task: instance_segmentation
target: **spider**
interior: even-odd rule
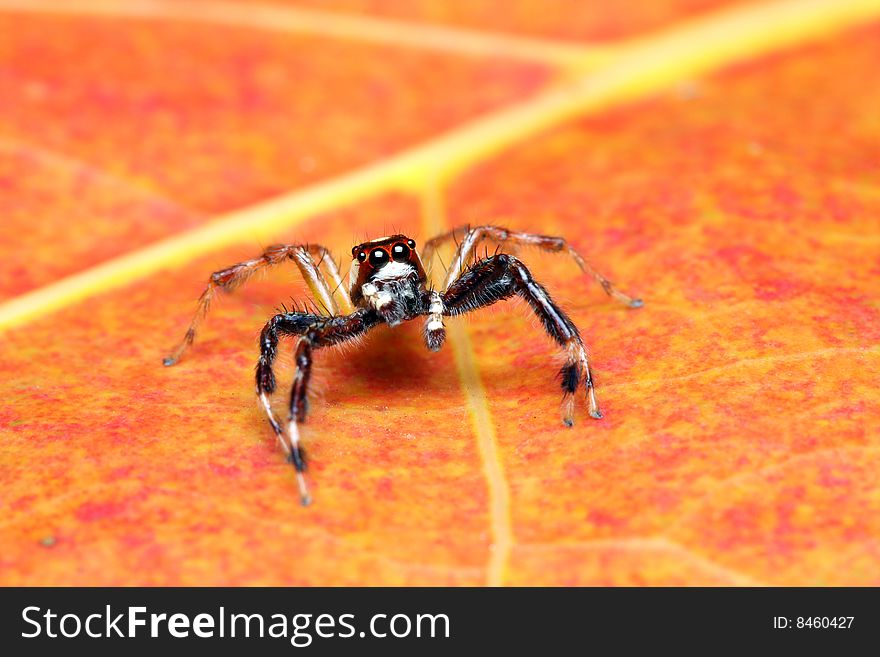
[[[525,300],[540,320],[546,333],[563,349],[565,361],[559,373],[563,392],[563,424],[573,427],[575,394],[582,382],[585,388],[589,415],[598,420],[602,417],[594,390],[593,376],[584,343],[574,323],[517,257],[501,250],[506,246],[531,246],[555,253],[567,253],[582,270],[598,282],[608,295],[633,308],[642,307],[642,300],[621,293],[561,237],[524,233],[489,225],[452,230],[426,241],[423,255],[430,266],[439,246],[454,240],[458,244],[441,292],[430,286],[415,241],[402,233],[354,245],[347,294],[340,292],[343,284],[339,268],[326,247],[313,244],[281,244],[268,247],[261,256],[213,273],[199,299],[197,310],[182,341],[163,362],[165,366],[175,365],[194,341],[199,327],[217,291],[233,291],[258,271],[293,260],[315,299],[326,312],[287,311],[274,315],[266,324],[259,337],[260,355],[256,368],[256,394],[272,428],[295,471],[302,505],[308,505],[311,500],[305,478],[306,462],[298,425],[305,421],[308,410],[308,392],[314,350],[353,341],[382,323],[391,327],[425,316],[424,340],[429,351],[440,351],[446,337],[443,318],[471,312],[517,295]],[[296,370],[289,402],[289,414],[285,429],[270,406],[270,397],[277,387],[273,367],[280,336],[297,337],[294,358]],[[476,248],[486,241],[497,244],[495,254],[476,259]]]

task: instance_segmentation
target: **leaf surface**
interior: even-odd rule
[[[104,283],[75,302],[52,303],[53,281],[176,234],[201,229],[220,215],[368,164],[494,108],[524,106],[540,91],[577,83],[501,52],[488,59],[400,47],[357,44],[338,39],[115,17],[0,14],[4,88],[35,97],[0,109],[0,182],[11,200],[0,233],[7,272],[1,292],[13,301],[30,289],[48,289],[39,313],[19,322],[1,304],[0,427],[0,580],[6,585],[393,584],[631,585],[878,585],[878,426],[880,223],[879,90],[870,84],[880,53],[880,30],[876,23],[728,65],[631,103],[589,109],[417,190],[378,184],[369,198],[289,221],[272,239],[324,243],[344,260],[352,244],[398,230],[424,242],[437,227],[488,222],[565,237],[622,288],[646,299],[642,310],[622,309],[560,255],[518,253],[578,324],[591,350],[604,420],[589,419],[582,398],[573,430],[560,423],[559,359],[525,304],[509,303],[449,323],[451,344],[438,354],[425,351],[418,323],[377,330],[355,349],[317,352],[312,411],[303,431],[316,503],[299,507],[292,470],[284,463],[253,395],[258,332],[277,306],[307,293],[292,267],[256,281],[215,304],[194,349],[175,368],[162,368],[161,357],[180,338],[209,272],[255,255],[264,244],[249,238],[194,252],[184,263],[159,259],[148,274]],[[510,22],[436,17],[420,2],[405,18],[516,31]],[[277,404],[283,410],[292,377],[288,344],[283,350]],[[305,71],[296,90],[263,68]],[[70,63],[65,53],[96,42],[92,58]],[[536,8],[516,19],[533,33],[567,36],[526,20]],[[695,7],[683,2],[663,20],[686,20]],[[41,59],[31,56],[47,29],[54,36]],[[289,166],[308,155],[321,170]],[[116,59],[98,55],[103,47],[127,49]]]

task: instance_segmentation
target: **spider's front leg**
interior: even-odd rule
[[[592,374],[585,346],[575,325],[565,312],[554,303],[546,289],[534,279],[526,266],[515,257],[503,253],[479,261],[467,269],[458,279],[453,282],[442,296],[443,314],[453,316],[470,312],[516,295],[524,298],[540,320],[546,332],[565,351],[566,361],[560,372],[564,394],[563,409],[563,421],[566,426],[573,426],[574,395],[582,380],[585,385],[590,415],[598,419],[602,417],[595,394]]]
[[[308,408],[308,387],[311,376],[313,349],[339,344],[358,337],[382,321],[374,310],[358,310],[349,315],[328,317],[309,313],[285,313],[276,315],[265,325],[260,337],[261,354],[256,369],[256,391],[270,423],[281,445],[295,469],[302,505],[308,505],[311,501],[304,475],[306,467],[305,453],[301,445],[298,425],[305,421]],[[287,433],[271,408],[270,397],[277,387],[273,366],[277,353],[279,337],[284,335],[298,337],[295,355],[296,370],[290,398]]]

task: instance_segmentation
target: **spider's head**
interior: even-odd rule
[[[362,287],[368,283],[380,285],[414,279],[420,284],[425,282],[427,278],[417,250],[415,241],[403,234],[397,234],[356,245],[352,249],[353,262],[350,273],[350,293],[353,301],[357,304],[362,300]]]

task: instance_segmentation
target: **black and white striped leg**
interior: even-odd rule
[[[603,417],[596,397],[592,371],[588,358],[585,347],[580,339],[571,339],[566,346],[567,360],[560,372],[564,395],[563,404],[563,423],[567,426],[573,426],[575,395],[582,380],[586,391],[588,405],[588,411],[591,417],[599,420]]]
[[[300,440],[298,424],[305,422],[308,406],[307,394],[309,381],[311,376],[312,358],[312,347],[309,338],[305,337],[299,339],[295,353],[295,360],[296,370],[291,392],[287,434],[290,445],[289,459],[296,469],[298,484],[303,505],[310,503],[310,497],[308,493],[304,477],[305,465],[305,454],[300,444]]]
[[[563,422],[567,427],[574,424],[574,395],[583,381],[586,391],[589,414],[597,420],[602,417],[596,397],[591,370],[585,346],[575,325],[565,312],[555,304],[546,289],[534,279],[526,266],[518,259],[507,254],[499,254],[479,261],[467,269],[458,279],[453,282],[442,296],[445,315],[459,315],[485,307],[518,294],[526,301],[541,321],[546,332],[565,352],[567,361],[560,372],[564,396],[563,403]]]
[[[311,501],[305,477],[306,459],[300,438],[299,426],[305,419],[308,408],[307,393],[311,374],[313,349],[338,344],[357,337],[381,322],[377,312],[370,310],[358,310],[349,315],[331,317],[301,312],[277,314],[265,325],[260,337],[260,356],[256,369],[256,392],[270,424],[289,460],[294,465],[302,505],[308,505]],[[296,372],[291,392],[289,420],[285,431],[271,407],[270,398],[277,386],[273,365],[277,355],[279,336],[299,336],[295,353]]]

